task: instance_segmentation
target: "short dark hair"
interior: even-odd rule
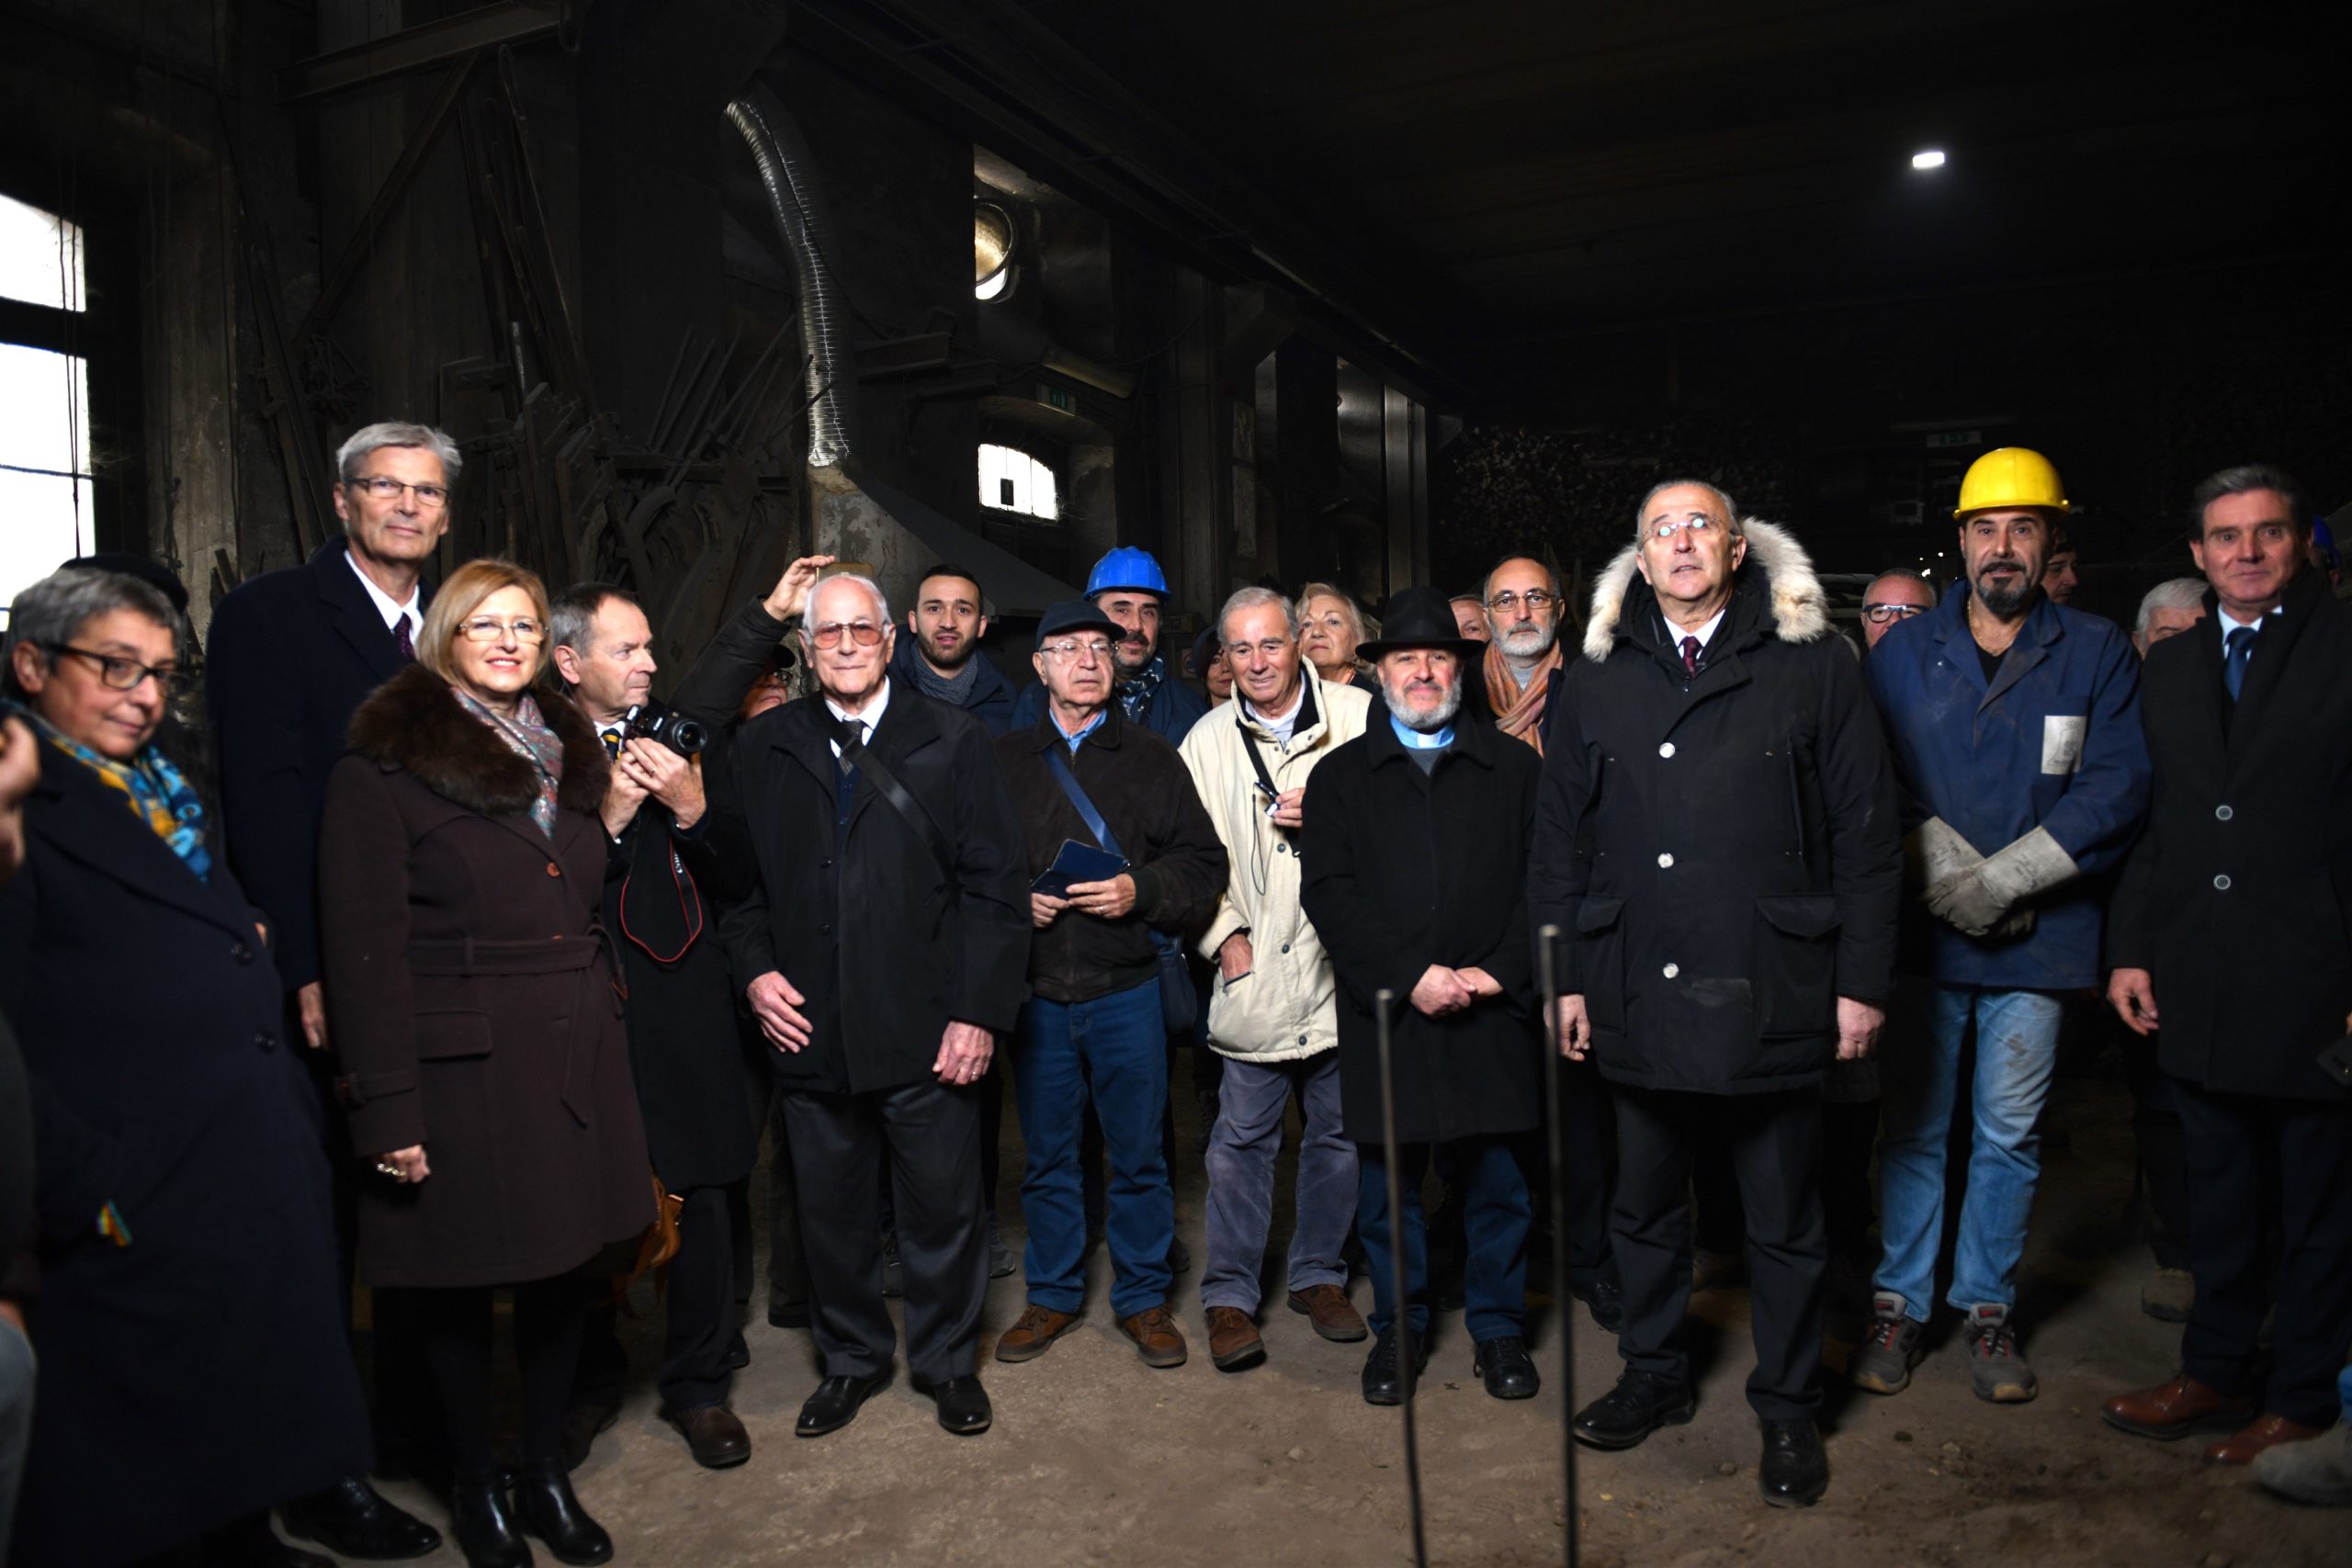
[[[982,613],[986,614],[986,593],[984,586],[977,573],[958,563],[943,561],[933,563],[920,574],[915,582],[915,597],[920,600],[922,584],[934,578],[950,577],[971,582],[982,603]]]
[[[2060,555],[2071,552],[2079,554],[2079,550],[2064,523],[2052,517],[2050,525],[2050,547],[2047,558],[2053,560]]]
[[[2311,530],[2311,518],[2301,489],[2285,470],[2268,464],[2250,464],[2226,468],[2211,475],[2197,486],[2192,498],[2195,535],[2201,539],[2205,529],[2205,513],[2211,503],[2228,496],[2263,491],[2274,491],[2282,498],[2298,532],[2308,536]]]
[[[642,609],[635,596],[613,584],[596,581],[586,581],[571,586],[551,600],[549,609],[548,644],[550,650],[556,647],[567,647],[582,652],[594,618],[607,600],[618,599]]]

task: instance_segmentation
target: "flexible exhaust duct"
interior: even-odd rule
[[[831,271],[832,236],[819,191],[813,158],[797,124],[765,86],[755,86],[729,103],[726,116],[747,142],[755,160],[796,278],[803,344],[811,362],[807,462],[812,480],[828,489],[845,491],[855,488],[841,466],[851,457],[855,374],[841,291]]]

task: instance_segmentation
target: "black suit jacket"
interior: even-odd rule
[[[348,560],[340,537],[322,547],[307,564],[261,575],[240,585],[220,603],[211,624],[206,678],[207,703],[216,739],[225,845],[236,874],[272,925],[280,976],[288,990],[320,979],[315,849],[329,773],[345,751],[347,725],[360,704],[401,664],[393,636]]]
[[[751,720],[735,739],[738,791],[754,848],[758,886],[722,920],[739,986],[777,970],[804,995],[814,1038],[803,1051],[770,1053],[778,1081],[787,1089],[860,1093],[930,1081],[944,1030],[953,1021],[1009,1032],[1025,998],[1030,918],[1023,834],[989,733],[969,716],[893,682],[887,709],[868,746],[944,833],[955,861],[951,877],[922,834],[861,774],[854,786],[845,846],[837,840],[836,780],[830,715],[820,696],[798,699]]]

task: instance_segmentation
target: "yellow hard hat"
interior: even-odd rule
[[[1999,508],[2041,508],[2063,514],[2070,510],[2059,475],[2052,463],[2039,452],[2021,447],[2002,447],[1984,453],[1971,465],[1963,478],[1954,518],[1963,520],[1972,513]]]

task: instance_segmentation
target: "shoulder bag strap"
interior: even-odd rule
[[[1084,820],[1099,847],[1124,859],[1127,858],[1103,818],[1077,780],[1069,761],[1067,746],[1057,743],[1047,752],[1047,761],[1058,785]]]
[[[842,761],[869,780],[894,809],[924,838],[948,882],[955,883],[956,861],[945,838],[932,816],[896,779],[888,770],[857,737],[857,727],[836,720],[833,724],[833,735],[841,749]]]

